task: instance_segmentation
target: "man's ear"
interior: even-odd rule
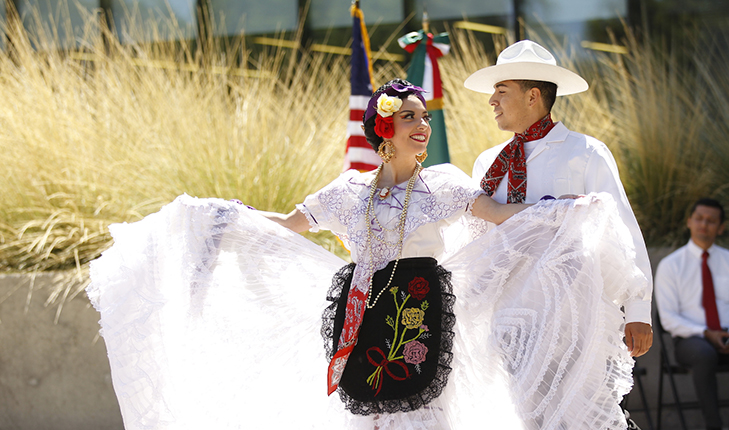
[[[717,231],[717,235],[719,235],[723,234],[726,225],[726,221],[719,226],[719,227]]]
[[[527,93],[528,93],[528,98],[529,106],[532,107],[537,103],[541,102],[541,92],[538,88],[534,87],[530,89],[529,89]]]

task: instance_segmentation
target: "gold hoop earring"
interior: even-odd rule
[[[377,152],[382,159],[384,163],[389,163],[393,157],[395,152],[395,148],[391,141],[383,141],[380,145]]]
[[[418,162],[422,164],[428,156],[427,151],[426,149],[423,153],[416,155],[416,157],[415,157]]]

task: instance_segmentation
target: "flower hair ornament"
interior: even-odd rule
[[[376,115],[374,132],[384,139],[389,139],[394,136],[393,117],[392,117],[395,112],[399,111],[402,105],[402,99],[398,96],[409,93],[414,95],[420,99],[424,106],[427,105],[422,93],[426,91],[422,88],[411,84],[394,83],[384,91],[375,99],[374,95],[369,101],[365,113],[364,122]]]
[[[394,136],[393,115],[395,112],[399,111],[402,105],[402,99],[395,96],[389,96],[386,94],[381,94],[377,100],[377,115],[375,119],[375,125],[374,129],[376,134],[384,139],[389,139]]]

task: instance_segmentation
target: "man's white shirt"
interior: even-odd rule
[[[691,240],[687,244],[661,260],[656,271],[655,284],[656,302],[663,327],[674,336],[680,337],[701,336],[706,328],[705,312],[702,303],[702,294],[703,290],[701,265],[703,250]],[[707,263],[712,274],[719,317],[721,325],[725,327],[729,326],[729,250],[712,244],[708,250],[709,256]]]
[[[642,285],[635,287],[641,290],[640,299],[624,303],[626,322],[638,322],[651,323],[651,306],[652,278],[649,258],[640,228],[634,215],[619,176],[617,165],[613,156],[605,144],[592,137],[571,131],[560,122],[556,122],[554,127],[544,138],[526,143],[525,148],[527,171],[527,187],[525,203],[534,203],[547,194],[556,197],[565,194],[586,194],[592,192],[608,192],[616,201],[621,218],[629,229],[632,236],[636,253],[636,265],[646,277]],[[477,158],[473,170],[473,179],[479,182],[503,148],[508,144],[510,140],[485,151]],[[492,196],[497,202],[506,203],[508,173]]]

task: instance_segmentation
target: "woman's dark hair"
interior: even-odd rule
[[[375,126],[375,120],[378,115],[373,115],[365,121],[366,109],[363,115],[364,133],[367,141],[373,148],[376,152],[378,150],[380,145],[384,139],[380,136],[376,134],[374,130]],[[377,100],[381,94],[385,93],[394,84],[398,84],[404,86],[413,85],[409,82],[399,78],[395,78],[378,88],[372,96],[370,100]],[[414,91],[396,93],[397,97],[404,100],[411,94],[419,94]]]

